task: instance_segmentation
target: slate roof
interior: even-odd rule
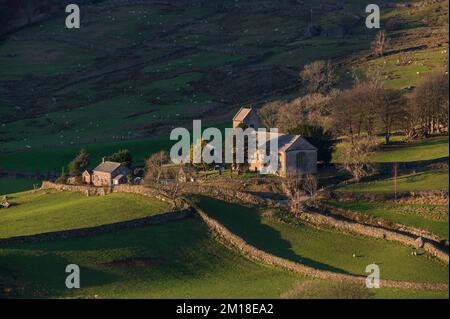
[[[305,139],[299,135],[295,135],[279,133],[268,133],[269,135],[266,145],[267,148],[270,148],[270,140],[275,138],[278,139],[278,150],[284,152],[298,150],[318,150]]]
[[[121,164],[122,163],[107,161],[105,161],[98,165],[94,170],[95,171],[110,173],[111,173],[117,169]]]
[[[292,136],[291,134],[291,141],[282,147],[280,150],[285,152],[289,151],[300,150],[317,150],[317,148],[315,147],[305,139],[299,135]]]

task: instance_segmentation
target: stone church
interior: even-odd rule
[[[269,133],[269,139],[276,138],[278,141],[278,168],[275,174],[283,177],[296,175],[313,174],[317,173],[317,149],[304,138],[299,135],[294,135],[282,133]],[[245,124],[245,126],[253,128],[256,130],[262,127],[261,122],[256,111],[252,108],[241,108],[233,118],[233,128],[239,127],[241,124]],[[250,170],[262,171],[264,164],[257,160],[261,157],[257,154],[256,157],[256,163],[250,163]],[[257,153],[261,153],[261,150],[257,150]]]

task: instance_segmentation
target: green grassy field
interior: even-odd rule
[[[424,229],[438,235],[443,239],[449,239],[449,226],[448,217],[449,211],[447,205],[429,205],[407,204],[380,202],[375,203],[363,202],[344,202],[330,201],[329,204],[339,208],[361,212],[385,219],[390,221]]]
[[[59,147],[68,148],[78,144],[108,143],[116,140],[141,139],[153,135],[168,126],[188,123],[193,118],[209,117],[210,112],[222,113],[243,104],[257,103],[271,91],[283,90],[298,83],[295,74],[307,63],[316,60],[339,60],[369,52],[373,32],[362,27],[352,15],[360,15],[368,1],[346,1],[343,11],[350,13],[342,15],[334,10],[325,10],[314,18],[324,29],[332,29],[337,25],[346,25],[352,37],[338,35],[307,37],[302,34],[310,19],[310,9],[315,8],[318,1],[302,1],[302,10],[295,9],[296,15],[284,14],[291,11],[288,4],[277,14],[259,12],[257,3],[251,0],[239,1],[244,8],[239,16],[219,9],[223,4],[215,0],[198,7],[189,5],[182,11],[159,4],[131,4],[123,6],[105,1],[101,4],[85,6],[84,26],[75,32],[64,27],[65,15],[58,15],[27,28],[22,29],[5,38],[0,47],[0,63],[3,67],[0,79],[0,116],[8,120],[1,122],[2,150],[13,151]],[[421,76],[398,65],[394,56],[376,60],[370,63],[385,65],[387,73],[394,74],[394,80],[412,81]],[[428,71],[441,66],[445,57],[440,50],[415,52],[415,61]],[[391,17],[406,15],[409,24],[417,23],[409,8],[396,7],[382,11],[384,20]],[[445,16],[445,12],[434,12],[434,5],[427,5],[423,15]],[[98,14],[101,5],[111,5],[107,14]],[[280,95],[298,94],[298,87]],[[233,81],[225,81],[227,74],[232,69]],[[268,98],[275,99],[278,93],[274,93]],[[15,81],[15,86],[7,85],[11,81]],[[29,90],[21,90],[26,85]]]
[[[438,158],[447,157],[449,156],[449,136],[432,138],[404,145],[382,146],[381,150],[376,153],[372,158],[372,162],[405,162],[429,160]]]
[[[15,193],[33,189],[34,185],[39,187],[41,183],[41,181],[34,179],[21,178],[9,177],[0,177],[0,195]]]
[[[413,174],[400,175],[397,179],[397,191],[400,192],[416,191],[439,190],[449,190],[449,173],[448,169],[437,169],[435,170],[426,171]],[[394,193],[394,178],[389,178],[376,181],[356,183],[343,186],[336,189],[339,192],[345,192],[364,193],[368,192],[377,193]]]
[[[338,87],[343,88],[350,84],[347,61],[359,68],[375,65],[381,67],[386,87],[404,90],[412,86],[427,73],[448,64],[448,43],[435,43],[442,48],[412,52],[412,63],[399,66],[397,54],[357,63],[360,56],[368,53],[375,30],[368,31],[359,20],[369,0],[346,0],[341,10],[329,10],[336,0],[303,0],[300,5],[290,1],[279,1],[280,9],[263,11],[255,0],[240,0],[237,8],[217,0],[210,0],[199,6],[187,2],[122,4],[106,0],[93,5],[87,4],[83,8],[82,28],[75,31],[66,28],[63,13],[21,29],[1,40],[0,49],[0,168],[35,173],[60,172],[83,147],[91,154],[91,167],[96,166],[104,156],[122,149],[130,149],[135,165],[143,165],[145,158],[157,151],[170,148],[169,130],[178,126],[189,128],[193,119],[200,118],[209,125],[221,125],[225,115],[243,105],[259,106],[264,101],[296,97],[304,93],[298,79],[299,72],[305,64],[319,59],[328,60],[344,65]],[[220,245],[198,219],[192,219],[161,225],[78,239],[0,248],[0,297],[51,297],[194,298],[277,298],[309,280],[278,269],[251,262]],[[408,249],[402,246],[326,230],[319,230],[303,224],[287,225],[242,206],[202,200],[211,213],[251,243],[272,253],[316,267],[344,273],[364,274],[365,265],[374,261],[382,266],[382,277],[409,280],[448,281],[448,268],[423,256],[411,257]],[[0,211],[0,238],[99,225],[142,217],[167,211],[166,204],[129,194],[113,194],[103,197],[86,197],[76,193],[37,192],[11,194],[12,208]],[[401,31],[418,27],[434,33],[448,13],[440,11],[438,4],[426,4],[418,8],[390,5],[404,1],[380,0],[383,24],[393,17],[399,17],[406,21]],[[424,160],[448,156],[448,137],[427,140],[409,145],[382,148],[372,159],[376,162]],[[448,189],[448,170],[439,170],[399,177],[399,190]],[[375,298],[448,298],[448,292],[408,291],[381,289],[372,293]],[[64,268],[70,262],[82,267],[82,290],[67,291],[64,287]],[[35,181],[0,178],[0,195],[30,189]],[[305,37],[304,32],[313,12],[313,20],[327,32],[343,27],[349,33]],[[391,180],[356,185],[358,191],[391,192]],[[322,288],[306,297],[338,297],[340,292],[328,282],[313,281]],[[444,234],[440,226],[430,221],[429,226]],[[408,215],[408,222],[414,223],[422,221]],[[7,296],[5,288],[13,288]],[[389,208],[380,207],[380,214]],[[402,33],[393,36],[402,39]]]
[[[436,69],[445,69],[445,67],[448,63],[448,54],[444,51],[448,51],[448,47],[446,47],[437,49],[420,51],[416,51],[407,55],[403,53],[391,55],[387,57],[379,58],[372,61],[367,65],[372,66],[377,66],[381,71],[384,78],[384,84],[386,88],[401,90],[407,89],[413,86],[425,75]],[[403,64],[398,63],[398,59],[405,59],[409,60],[409,63]]]
[[[0,247],[0,298],[172,298],[293,298],[344,298],[349,295],[347,286],[341,284],[307,278],[273,267],[249,261],[216,241],[203,223],[198,218],[190,218],[185,220],[76,239]],[[39,213],[39,207],[44,206],[46,211],[64,211],[64,215],[71,218],[60,227],[67,228],[78,228],[105,222],[109,223],[126,218],[138,218],[138,215],[117,216],[115,209],[121,202],[133,210],[149,206],[147,202],[142,205],[133,198],[133,204],[126,205],[129,198],[120,197],[116,200],[111,200],[114,194],[103,197],[87,198],[68,192],[46,194],[41,192],[13,194],[12,201],[21,204],[8,210],[8,215],[20,215],[23,219],[17,223],[14,232],[22,234],[30,233],[29,225],[33,225],[37,233],[48,231],[49,224],[57,225],[56,219]],[[448,292],[414,291],[391,289],[382,289],[371,291],[358,287],[352,296],[368,298],[448,298]],[[73,290],[66,289],[64,284],[66,276],[65,267],[73,263],[80,266],[81,288]],[[109,218],[102,221],[89,219],[82,201],[105,199],[106,202],[95,202],[96,211],[89,210],[101,219]],[[224,206],[232,209],[237,208],[242,216],[241,229],[250,226],[249,230],[254,230],[254,226],[247,223],[254,211],[249,212],[239,206]],[[320,288],[301,294],[295,289],[305,284]],[[71,203],[76,203],[79,218],[72,218]],[[10,216],[2,215],[1,225],[7,220],[11,221]],[[439,267],[433,271],[435,277],[441,276]],[[272,238],[274,247],[281,241],[277,238]],[[34,221],[36,215],[44,218],[38,222]],[[267,239],[260,234],[255,240]],[[0,226],[3,238],[6,228]],[[211,202],[216,207],[222,207],[220,203]],[[155,214],[154,203],[151,209]],[[22,212],[17,211],[22,205]],[[65,206],[61,202],[70,203]],[[283,251],[285,247],[277,247]]]
[[[0,249],[0,297],[55,298],[278,298],[283,297],[298,285],[308,282],[321,288],[310,292],[302,298],[344,298],[347,287],[339,288],[340,284],[306,278],[280,269],[252,262],[229,250],[212,238],[205,225],[197,219],[186,220],[85,238],[34,244],[24,244]],[[436,291],[413,291],[393,289],[380,289],[369,291],[359,288],[365,298],[448,298],[448,292]],[[66,275],[65,268],[70,262],[80,266],[81,289],[67,290],[64,285]]]
[[[380,145],[378,150],[371,156],[371,161],[375,163],[392,162],[406,162],[430,160],[449,156],[449,137],[447,136],[430,138],[409,143],[403,143],[404,139],[404,136],[393,136],[390,141],[398,144],[384,145],[384,137],[378,137],[377,141]],[[337,163],[339,156],[340,148],[342,143],[336,145],[332,161]]]
[[[169,206],[164,202],[133,194],[115,193],[98,197],[87,197],[81,193],[49,191],[39,191],[14,194],[8,197],[13,206],[7,209],[2,210],[0,216],[0,238],[19,236],[63,230],[89,227],[135,219],[169,211]]]
[[[113,153],[121,149],[128,149],[132,153],[135,165],[144,165],[144,159],[153,153],[163,149],[169,149],[172,142],[166,137],[150,137],[145,139],[116,142],[93,144],[81,145],[66,147],[42,149],[33,149],[26,151],[2,154],[0,166],[5,169],[11,169],[29,172],[34,172],[38,171],[44,173],[47,171],[55,171],[59,172],[63,166],[67,167],[68,163],[74,158],[81,148],[85,148],[90,155],[91,162],[91,166],[94,167],[100,162],[102,157]]]
[[[285,290],[290,288],[294,282],[302,279],[287,272],[253,263],[228,250],[211,238],[205,226],[197,218],[165,224],[86,238],[4,248],[0,248],[0,277],[16,291],[26,296],[37,297],[75,297],[92,298],[96,295],[100,298],[204,298],[277,298]],[[73,262],[81,267],[81,289],[71,290],[65,289],[65,266]]]
[[[250,244],[273,254],[317,268],[343,273],[363,275],[368,264],[375,263],[379,264],[383,278],[388,279],[404,280],[422,282],[448,282],[448,266],[422,255],[414,257],[410,255],[412,249],[394,242],[388,242],[365,237],[341,233],[334,230],[317,229],[300,222],[293,224],[283,223],[257,209],[227,203],[202,197],[198,201],[201,208],[205,210],[210,216],[217,219],[229,229],[246,240]],[[357,258],[351,258],[354,253]]]

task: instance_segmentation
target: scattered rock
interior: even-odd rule
[[[416,246],[419,248],[423,248],[424,244],[423,238],[422,237],[418,237],[415,241]]]

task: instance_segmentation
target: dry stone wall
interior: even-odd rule
[[[201,219],[205,222],[212,232],[218,235],[226,245],[237,250],[242,254],[248,258],[256,261],[275,266],[307,276],[323,279],[365,285],[366,277],[362,276],[350,275],[331,272],[317,269],[298,263],[270,254],[250,245],[241,238],[230,231],[224,226],[216,220],[209,216],[199,208],[193,205]],[[406,289],[419,289],[442,290],[448,290],[448,284],[438,283],[427,283],[405,282],[389,280],[381,280],[379,284],[383,287]]]
[[[21,236],[0,239],[0,247],[3,246],[27,243],[35,243],[47,241],[69,239],[89,236],[102,234],[126,229],[142,227],[142,226],[158,224],[192,217],[195,213],[191,210],[186,210],[182,211],[164,213],[133,220],[85,228],[51,232],[33,235]]]
[[[318,212],[306,211],[298,216],[308,222],[320,226],[327,225],[348,232],[360,234],[365,236],[399,242],[405,245],[416,248],[422,248],[429,254],[448,264],[449,262],[449,254],[445,251],[434,241],[439,240],[433,234],[421,232],[420,230],[411,229],[403,225],[397,225],[397,228],[382,227],[378,226],[361,224],[360,222],[354,222],[328,216]],[[273,201],[261,198],[254,195],[236,190],[221,189],[213,186],[195,185],[189,185],[189,193],[199,193],[219,199],[231,202],[244,202],[260,206],[280,206]],[[422,240],[425,244],[419,244]]]
[[[310,223],[317,225],[327,225],[343,231],[360,234],[365,236],[399,242],[406,245],[417,248],[422,248],[431,255],[434,256],[447,264],[449,263],[449,254],[441,249],[434,243],[430,242],[426,242],[426,246],[424,243],[425,241],[421,236],[417,237],[383,228],[366,225],[350,221],[342,220],[331,216],[327,216],[316,212],[306,210],[299,214],[300,218]]]
[[[348,219],[358,223],[376,227],[381,227],[386,229],[408,234],[412,236],[421,237],[439,243],[440,241],[440,236],[437,235],[416,227],[412,227],[397,223],[367,214],[356,211],[337,208],[327,204],[323,203],[314,204],[314,208],[327,213]]]
[[[341,281],[364,285],[366,277],[360,276],[343,274],[317,269],[270,254],[250,245],[241,238],[230,231],[216,220],[210,217],[195,205],[182,200],[185,207],[192,207],[212,232],[216,234],[229,247],[236,249],[246,257],[256,261],[283,268],[304,275],[328,280]],[[302,218],[314,224],[327,224],[343,230],[359,233],[363,235],[390,240],[395,240],[414,247],[420,246],[426,251],[444,262],[448,263],[449,258],[447,253],[440,250],[433,244],[428,242],[420,242],[409,236],[370,226],[342,221],[323,215],[305,212],[301,214]],[[143,225],[185,218],[192,215],[192,210],[183,211],[148,217],[148,221],[133,221],[96,227],[92,229],[84,229],[29,236],[25,237],[34,239],[18,238],[12,238],[0,240],[0,245],[30,241],[48,240],[56,237],[61,238],[71,238],[96,233]],[[99,195],[110,192],[123,192],[134,193],[153,197],[160,196],[166,200],[171,198],[160,190],[139,186],[120,185],[105,191],[97,190],[93,191],[91,187],[66,185],[44,182],[42,188],[47,188],[93,193]],[[221,191],[213,187],[201,187],[195,188],[191,187],[190,192],[204,194],[225,200],[234,201],[242,201],[254,204],[267,204],[266,200],[250,194],[238,191]],[[381,280],[381,287],[408,289],[448,290],[448,284],[440,283],[428,283],[406,282],[390,280]]]
[[[398,202],[410,203],[419,204],[432,204],[443,205],[448,204],[449,200],[449,195],[448,191],[439,191],[429,191],[407,192],[398,192],[396,196],[394,193],[364,193],[342,192],[338,192],[332,191],[330,194],[331,198],[341,201],[365,201],[369,202],[386,201],[396,200]]]
[[[183,193],[195,193],[200,194],[212,197],[221,200],[232,202],[242,202],[249,203],[255,205],[274,205],[274,202],[269,199],[264,199],[255,195],[237,190],[233,190],[211,186],[190,184],[184,188]]]
[[[44,181],[42,184],[41,189],[54,189],[60,191],[73,191],[82,193],[88,196],[102,196],[106,195],[110,193],[130,193],[137,194],[148,197],[155,198],[159,200],[167,202],[172,205],[174,209],[187,208],[186,204],[182,198],[177,198],[173,200],[168,193],[163,190],[147,187],[136,185],[118,185],[111,187],[101,187],[82,185],[76,185],[58,184],[48,181]]]

